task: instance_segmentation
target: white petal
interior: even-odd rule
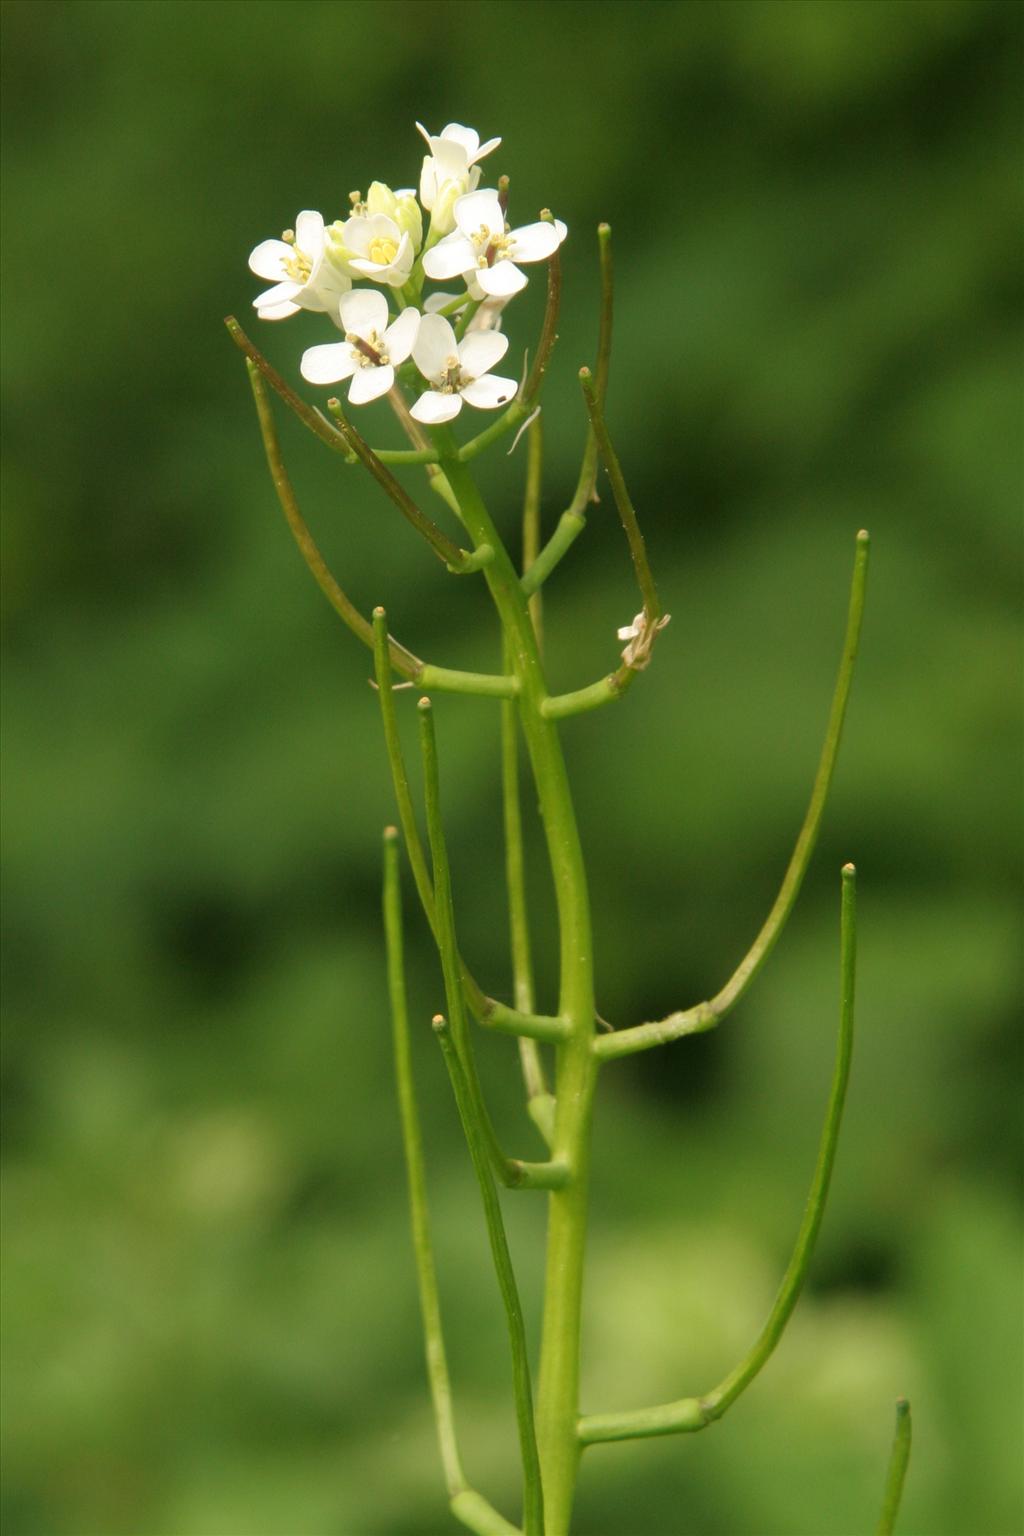
[[[480,160],[490,153],[499,146],[502,141],[500,137],[495,137],[483,143],[471,157],[471,163]]]
[[[459,300],[464,304],[468,298],[467,293],[457,294],[438,291],[428,296],[424,302],[424,312],[433,313]]]
[[[300,306],[289,301],[268,305],[257,309],[258,319],[269,321],[280,320],[301,312]]]
[[[382,333],[388,321],[388,306],[386,298],[379,290],[360,289],[348,292],[340,299],[340,314],[345,329],[366,339],[372,330]]]
[[[454,141],[463,147],[470,162],[475,159],[479,150],[479,135],[476,130],[456,123],[449,123],[442,131],[440,137],[445,140]]]
[[[441,139],[435,139],[433,157],[439,182],[446,180],[464,181],[468,176],[470,168],[465,149],[458,142]]]
[[[425,315],[421,319],[413,349],[414,361],[425,378],[432,380],[439,379],[447,366],[449,358],[458,356],[454,331],[446,318],[438,315]]]
[[[424,157],[422,164],[419,183],[419,198],[423,208],[430,212],[433,208],[437,194],[438,184],[438,177],[434,157],[429,155]]]
[[[348,342],[341,342],[315,346],[306,350],[301,359],[300,372],[307,381],[316,384],[331,384],[349,377],[358,369],[358,355]]]
[[[452,419],[460,412],[462,405],[462,398],[460,394],[444,394],[433,391],[426,391],[411,408],[410,413],[413,418],[427,424],[439,424]]]
[[[457,200],[454,207],[454,216],[459,229],[465,235],[476,234],[483,225],[491,236],[504,234],[504,219],[497,191],[493,189],[481,189],[464,195]]]
[[[324,241],[324,219],[320,213],[312,210],[304,210],[297,215],[295,228],[296,246],[314,262],[318,259],[323,249]]]
[[[483,409],[494,409],[511,401],[516,395],[518,386],[515,380],[489,374],[473,380],[461,388],[461,396],[472,406]]]
[[[568,232],[567,225],[561,219],[554,219],[554,226],[559,236],[559,243],[565,242]]]
[[[387,365],[380,367],[367,366],[357,369],[352,378],[348,398],[351,404],[356,405],[370,402],[387,393],[394,383],[395,377],[393,366]]]
[[[397,247],[400,243],[402,232],[395,220],[385,214],[380,213],[370,215],[366,220],[370,239],[382,238],[391,240]]]
[[[474,333],[478,331],[501,331],[503,311],[509,301],[508,298],[488,299],[481,304],[470,320],[467,329],[467,333]],[[481,290],[477,297],[483,297]]]
[[[511,258],[515,261],[531,262],[546,259],[558,248],[564,236],[560,236],[556,225],[552,222],[539,221],[512,231],[509,238],[509,251]]]
[[[458,354],[461,367],[471,378],[476,378],[490,371],[504,356],[508,349],[510,339],[505,335],[492,330],[487,330],[468,333],[459,345]]]
[[[269,289],[253,300],[253,306],[259,309],[266,307],[274,307],[283,303],[292,302],[301,291],[301,286],[291,281],[284,281]]]
[[[270,282],[277,282],[283,277],[284,263],[291,260],[294,255],[292,248],[286,242],[276,239],[269,239],[262,242],[251,252],[248,263],[250,270],[258,276]]]
[[[323,302],[323,306],[333,317],[337,317],[339,299],[351,290],[352,282],[348,274],[340,273],[326,262],[321,265],[318,275],[314,274],[306,285],[308,289],[312,289]]]
[[[381,282],[388,282],[388,274],[391,269],[366,258],[352,258],[349,265],[362,277]]]
[[[489,297],[507,297],[521,291],[527,284],[528,280],[510,260],[506,259],[495,263],[493,267],[478,269],[474,275],[480,287]]]
[[[413,307],[407,307],[384,332],[384,339],[387,352],[392,364],[402,364],[410,355],[415,343],[420,323],[420,313]]]
[[[296,302],[305,310],[315,313],[329,313],[333,315],[337,308],[338,302],[338,295],[325,295],[307,283],[301,288],[296,296]]]
[[[368,248],[370,235],[369,221],[365,216],[354,215],[345,220],[341,226],[339,239],[346,252],[350,251],[364,256]]]
[[[476,267],[476,251],[470,240],[461,234],[454,233],[447,236],[423,255],[423,268],[426,275],[435,280],[443,280],[461,275]]]

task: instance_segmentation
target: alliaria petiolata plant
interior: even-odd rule
[[[813,851],[836,760],[860,631],[869,537],[858,533],[842,658],[809,807],[774,905],[749,951],[715,996],[656,1021],[608,1031],[597,1021],[587,876],[560,737],[563,721],[620,700],[650,662],[658,634],[667,623],[636,515],[604,417],[613,320],[610,228],[598,227],[602,300],[595,367],[579,373],[588,426],[576,493],[545,540],[541,514],[541,392],[557,333],[565,225],[544,209],[537,221],[515,226],[508,216],[509,180],[481,189],[481,163],[501,142],[452,123],[427,141],[417,193],[374,182],[334,224],[307,209],[280,240],[265,240],[250,255],[251,270],[272,285],[253,301],[260,319],[277,322],[304,309],[325,314],[337,335],[304,351],[298,371],[314,387],[346,383],[349,407],[386,398],[409,446],[371,449],[336,397],[311,406],[275,370],[231,318],[228,329],[245,355],[272,479],[298,547],[324,593],[348,628],[371,649],[401,831],[418,896],[439,952],[447,1009],[433,1021],[479,1186],[496,1276],[507,1318],[523,1489],[521,1527],[510,1523],[469,1482],[460,1461],[428,1220],[421,1138],[411,1070],[403,961],[397,829],[384,833],[384,921],[397,1079],[429,1382],[451,1512],[479,1536],[566,1536],[583,1449],[609,1441],[698,1431],[720,1419],[766,1364],[797,1301],[822,1219],[846,1090],[852,1045],[856,928],[854,867],[841,871],[839,1038],[835,1070],[810,1191],[791,1259],[767,1321],[745,1358],[712,1390],[645,1409],[581,1413],[579,1399],[581,1306],[595,1089],[604,1064],[715,1027],[748,989],[783,929]],[[312,539],[282,461],[267,385],[345,465],[361,464],[451,573],[485,583],[501,630],[501,671],[482,674],[425,663],[390,633],[382,606],[365,618],[343,592]],[[486,995],[459,950],[442,816],[432,694],[476,695],[499,712],[513,1006]],[[541,586],[585,528],[603,464],[626,537],[640,594],[640,612],[617,632],[625,645],[613,672],[572,692],[552,695],[547,684],[540,625]],[[520,810],[520,736],[539,803],[557,907],[560,983],[553,1012],[539,1012],[533,983]],[[509,1157],[500,1146],[482,1095],[472,1048],[475,1026],[515,1037],[528,1112],[547,1149],[538,1162]],[[549,1215],[539,1368],[535,1393],[518,1291],[502,1219],[498,1187],[545,1192]],[[472,476],[473,460],[494,444],[526,435],[521,571],[517,568]],[[494,372],[510,351],[504,312],[538,262],[547,264],[547,304],[540,338],[520,381]],[[416,687],[427,840],[422,841],[400,742],[397,689]],[[901,1400],[879,1532],[893,1530],[909,1450],[910,1420]],[[418,466],[459,534],[458,543],[423,511],[393,471]],[[493,414],[489,425],[459,443],[451,424],[480,410]]]

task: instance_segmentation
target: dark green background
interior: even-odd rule
[[[801,1213],[830,1072],[836,1014],[838,865],[858,861],[862,908],[859,1037],[834,1193],[804,1302],[762,1380],[710,1434],[588,1452],[577,1507],[584,1536],[851,1536],[874,1528],[896,1394],[913,1397],[916,1433],[903,1536],[1012,1536],[1021,1529],[1017,1037],[1019,427],[1021,8],[982,0],[789,0],[785,3],[47,3],[6,5],[5,379],[6,1527],[9,1536],[419,1536],[448,1529],[423,1374],[389,1054],[378,918],[379,829],[393,814],[365,654],[340,628],[296,557],[264,471],[243,368],[220,317],[251,314],[247,252],[308,206],[341,213],[351,187],[415,181],[422,149],[412,124],[461,120],[506,140],[487,168],[511,174],[516,223],[548,204],[570,224],[562,338],[547,392],[547,526],[569,498],[583,432],[574,369],[593,355],[597,220],[615,226],[618,325],[608,410],[673,623],[627,703],[565,727],[594,887],[602,1013],[628,1024],[707,996],[737,963],[768,907],[804,810],[838,653],[855,530],[872,529],[873,569],[863,650],[833,802],[793,924],[753,993],[719,1032],[607,1070],[598,1098],[593,1240],[587,1285],[585,1406],[609,1410],[707,1389],[739,1358],[767,1310]],[[471,1176],[426,1020],[440,1002],[439,977],[410,901],[412,989],[434,1211],[465,1461],[471,1477],[512,1514],[517,1480],[504,1335]],[[283,440],[307,514],[362,610],[384,600],[408,645],[447,666],[495,664],[481,584],[450,579],[370,485],[286,421]],[[484,984],[508,995],[492,706],[442,699],[437,711],[463,945]],[[608,668],[637,599],[608,497],[549,588],[548,635],[555,686],[576,688]],[[482,1042],[483,1073],[508,1146],[530,1157],[540,1148],[520,1109],[511,1043]],[[542,1202],[526,1194],[505,1202],[533,1328],[539,1287]],[[289,378],[324,324],[304,315],[259,337]],[[497,453],[482,474],[511,539],[524,458]],[[550,902],[531,820],[543,1001],[551,998]],[[536,334],[541,282],[509,311],[514,359]]]

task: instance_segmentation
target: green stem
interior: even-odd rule
[[[509,1008],[493,1000],[484,1011],[480,1023],[499,1032],[519,1037],[522,1042],[542,1041],[557,1044],[568,1038],[572,1032],[571,1022],[558,1016],[539,1015],[520,1009]],[[536,1092],[545,1092],[544,1087],[538,1087]]]
[[[593,952],[585,871],[564,760],[555,725],[543,715],[547,689],[536,637],[517,574],[447,428],[433,431],[441,463],[461,506],[463,522],[475,544],[490,542],[496,555],[483,572],[510,646],[514,668],[521,681],[520,720],[535,781],[551,867],[559,922],[560,980],[559,1015],[571,1022],[572,1036],[558,1048],[555,1093],[557,1103],[552,1156],[571,1170],[568,1185],[550,1196],[547,1261],[538,1404],[538,1426],[549,1536],[567,1536],[580,1454],[577,1436],[580,1330],[591,1123],[596,1064],[591,1051],[594,1029]]]
[[[371,649],[375,645],[373,629],[344,592],[329,569],[301,513],[284,464],[271,408],[260,370],[252,360],[247,359],[247,369],[255,401],[262,439],[272,480],[287,522],[302,556],[325,596],[351,632]],[[385,627],[382,640],[390,662],[405,678],[416,678],[422,670],[423,662],[388,635]]]
[[[423,845],[417,824],[408,776],[402,751],[392,686],[386,611],[379,606],[373,610],[373,636],[376,677],[384,737],[403,836],[418,895],[432,933],[437,934],[436,909],[432,882]]]
[[[501,761],[506,883],[509,901],[510,940],[515,1008],[524,1015],[534,1014],[535,998],[525,879],[525,865],[519,783],[519,731],[516,707],[511,700],[501,706]],[[531,563],[539,541],[540,493],[543,433],[539,418],[529,427],[527,474],[523,511],[523,565]],[[542,1059],[536,1041],[521,1036],[519,1050],[529,1112],[551,1131],[552,1100],[548,1091]],[[531,620],[540,645],[541,635],[541,613],[539,596],[530,603]],[[511,647],[506,637],[503,641],[503,665],[506,672],[512,669]]]
[[[409,466],[419,466],[437,464],[437,452],[431,448],[425,449],[391,449],[373,448],[372,452],[380,462],[388,465]],[[354,457],[352,462],[359,462]]]
[[[435,936],[441,960],[454,1044],[464,1071],[481,1137],[493,1165],[507,1178],[509,1161],[504,1155],[485,1107],[464,1012],[460,962],[455,933],[450,867],[441,817],[438,767],[432,708],[428,698],[421,698],[418,709],[423,770],[425,807],[432,866],[436,924]]]
[[[595,372],[596,394],[602,412],[606,398],[612,334],[614,289],[610,225],[603,223],[598,226],[601,285],[601,298],[597,362]],[[598,449],[593,427],[589,426],[579,478],[569,511],[582,519],[585,507],[597,499],[596,488],[598,461]]]
[[[524,406],[521,400],[517,397],[498,420],[469,440],[457,450],[459,459],[463,462],[467,462],[478,455],[523,422],[529,414],[529,410]]]
[[[849,1077],[853,1043],[857,946],[856,869],[850,862],[842,868],[840,980],[840,1023],[838,1049],[829,1101],[814,1176],[794,1251],[768,1320],[748,1356],[702,1401],[711,1419],[720,1417],[761,1369],[774,1350],[802,1289],[823,1217],[833,1169]]]
[[[557,329],[562,287],[560,253],[557,247],[548,260],[548,280],[546,306],[540,339],[532,367],[522,392],[522,404],[527,412],[533,409],[543,384],[557,338]]]
[[[536,593],[587,525],[582,513],[567,509],[561,516],[550,538],[526,569],[521,579],[522,588],[528,596]]]
[[[596,498],[596,483],[598,459],[597,440],[592,426],[589,426],[577,485],[570,505],[562,515],[547,544],[524,563],[526,568],[521,581],[527,595],[536,593],[586,526],[585,508]],[[601,224],[598,229],[601,270],[601,305],[596,374],[596,398],[602,412],[606,395],[610,358],[613,306],[613,277],[609,225]]]
[[[343,435],[325,418],[301,399],[272,366],[246,334],[232,315],[225,318],[225,324],[232,339],[249,361],[259,372],[307,429],[334,450],[348,457],[351,450]]]
[[[758,1338],[746,1357],[716,1388],[699,1399],[689,1398],[634,1412],[588,1416],[580,1421],[579,1434],[583,1444],[695,1431],[720,1418],[763,1368],[777,1345],[802,1290],[824,1214],[835,1157],[849,1077],[853,1041],[856,958],[856,879],[854,865],[846,864],[842,871],[840,984],[840,1020],[836,1064],[813,1179],[794,1249],[770,1314]]]
[[[522,520],[522,569],[521,586],[525,578],[525,574],[535,563],[539,555],[541,538],[541,504],[544,436],[543,419],[537,415],[527,429],[527,467]],[[539,651],[543,652],[543,599],[539,590],[535,590],[528,605],[531,620],[537,639]]]
[[[466,1489],[450,1501],[451,1512],[461,1523],[478,1536],[523,1536],[522,1530],[509,1522],[475,1491]]]
[[[458,1449],[427,1203],[422,1141],[411,1061],[404,967],[397,834],[393,827],[384,832],[384,888],[383,905],[389,991],[392,1019],[396,1081],[408,1184],[414,1254],[425,1341],[427,1372],[442,1462],[453,1515],[479,1536],[524,1536],[467,1483]]]
[[[513,674],[480,674],[439,667],[423,662],[414,680],[421,686],[429,690],[511,700],[515,699],[519,691],[518,679]]]
[[[426,815],[433,870],[436,924],[435,935],[440,955],[454,1043],[462,1068],[472,1113],[481,1144],[486,1147],[494,1171],[508,1188],[562,1188],[567,1180],[567,1162],[561,1157],[542,1163],[530,1163],[506,1157],[501,1148],[483,1096],[464,1010],[464,969],[457,949],[449,861],[440,808],[440,791],[432,706],[428,698],[419,701],[420,742],[423,761]]]
[[[662,608],[646,553],[646,546],[636,513],[626,487],[620,464],[609,436],[600,400],[588,368],[582,368],[579,375],[599,453],[608,474],[617,508],[626,534],[649,628],[653,637],[654,627],[662,614]]]
[[[443,1337],[439,1298],[429,1222],[422,1142],[411,1062],[404,969],[397,830],[389,827],[384,832],[384,886],[383,909],[397,1090],[408,1183],[413,1244],[426,1349],[427,1371],[444,1473],[450,1498],[467,1488],[457,1448],[450,1380]]]
[[[436,1016],[433,1022],[451,1080],[458,1110],[481,1192],[492,1255],[506,1314],[512,1356],[513,1384],[523,1470],[524,1536],[543,1536],[545,1527],[542,1484],[534,1421],[532,1391],[522,1310],[496,1190],[474,1110],[471,1092],[465,1076],[463,1057],[442,1016]]]
[[[419,833],[399,732],[393,691],[386,612],[381,606],[373,612],[373,639],[376,679],[385,743],[403,835],[421,905],[433,935],[438,936],[434,892],[423,843]],[[538,1028],[545,1030],[547,1038],[555,1038],[564,1027],[563,1021],[520,1014],[485,995],[460,959],[463,992],[468,1007],[481,1022],[506,1032],[536,1035]],[[420,662],[419,677],[429,671]]]
[[[426,432],[412,415],[401,385],[396,382],[388,394],[389,402],[414,451],[420,452],[429,451],[430,445]],[[436,455],[425,460],[428,482],[432,488],[457,515],[458,509],[445,477],[436,464]],[[464,563],[458,574],[475,567],[468,567]]]
[[[476,569],[477,565],[465,566],[467,552],[458,548],[431,519],[424,514],[401,484],[369,446],[358,431],[340,412],[340,403],[333,400],[330,404],[339,424],[339,429],[349,447],[406,519],[422,536],[442,561],[454,572]]]
[[[906,1399],[898,1399],[896,1407],[896,1424],[887,1472],[883,1505],[877,1529],[877,1536],[893,1536],[898,1515],[911,1451],[912,1431],[910,1404]]]
[[[843,649],[821,754],[806,814],[776,900],[754,943],[727,982],[710,1001],[673,1014],[661,1021],[646,1023],[597,1038],[594,1050],[603,1061],[647,1049],[713,1025],[735,1006],[769,956],[793,908],[816,843],[835,768],[858,649],[864,607],[870,542],[867,531],[858,532]]]
[[[576,691],[550,697],[545,701],[544,710],[545,717],[551,720],[563,719],[593,710],[618,701],[626,691],[636,674],[632,668],[620,667],[615,673],[607,675],[594,683]]]
[[[464,307],[461,315],[454,325],[456,340],[461,340],[465,335],[470,323],[483,301],[470,299]]]

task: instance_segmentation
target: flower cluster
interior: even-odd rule
[[[416,124],[427,145],[417,192],[373,182],[366,194],[351,192],[349,216],[327,225],[320,213],[306,209],[297,216],[294,229],[258,244],[249,257],[250,270],[272,285],[253,301],[260,319],[281,320],[304,309],[329,315],[345,339],[311,347],[304,352],[299,370],[309,383],[328,386],[349,379],[348,401],[356,406],[384,396],[396,387],[396,370],[408,366],[402,378],[419,391],[410,415],[430,426],[452,420],[466,403],[480,409],[494,409],[513,400],[517,382],[490,372],[506,354],[509,340],[500,330],[504,305],[529,282],[521,267],[550,258],[566,236],[566,225],[545,213],[539,221],[513,229],[506,216],[507,190],[480,187],[483,160],[502,142],[497,137],[481,143],[477,131],[452,122],[437,136]],[[438,282],[462,281],[462,291],[422,294],[426,279]]]

